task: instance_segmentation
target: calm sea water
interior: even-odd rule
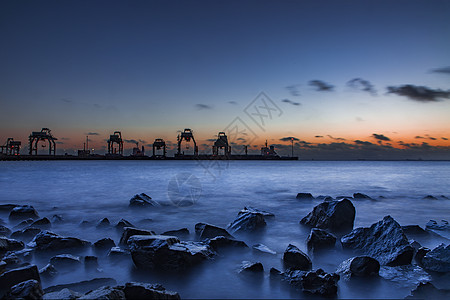
[[[269,277],[268,272],[271,267],[282,269],[281,255],[290,242],[306,252],[305,241],[310,229],[299,225],[299,220],[321,201],[299,201],[295,197],[298,192],[308,192],[314,195],[349,196],[356,192],[367,194],[377,200],[355,200],[356,214],[355,227],[368,226],[389,214],[402,225],[418,224],[424,227],[429,219],[450,219],[450,201],[440,195],[450,198],[450,162],[391,162],[247,161],[214,162],[176,161],[22,161],[18,162],[0,162],[0,203],[31,204],[37,209],[41,217],[59,214],[64,217],[64,224],[53,225],[52,231],[64,235],[81,237],[92,242],[104,237],[112,237],[117,243],[121,234],[114,229],[97,229],[94,224],[106,216],[113,224],[123,217],[138,227],[150,229],[158,233],[186,227],[193,233],[196,222],[206,222],[224,227],[235,218],[239,210],[247,205],[273,212],[276,218],[267,218],[267,229],[256,235],[235,235],[250,245],[261,243],[278,252],[276,256],[260,254],[248,251],[223,255],[198,267],[188,274],[167,275],[136,271],[130,259],[121,263],[112,262],[100,253],[91,253],[99,256],[99,263],[103,273],[79,273],[63,274],[51,282],[45,282],[43,287],[97,277],[113,277],[120,283],[133,280],[161,283],[169,289],[178,291],[183,298],[304,298],[309,296]],[[342,298],[394,298],[406,296],[414,286],[384,280],[358,285],[340,280],[338,296]],[[320,255],[311,254],[314,269],[321,267],[328,272],[334,271],[341,261],[352,255],[336,249]],[[138,193],[144,193],[169,206],[136,211],[128,208],[129,198]],[[253,278],[236,274],[242,260],[262,261],[266,276],[259,278]],[[435,247],[442,241],[434,239],[420,241],[424,246]],[[40,269],[48,262],[48,257],[37,257],[34,261]],[[92,222],[92,226],[86,228],[78,226],[83,220]],[[439,200],[421,199],[427,195],[435,195]],[[4,221],[10,228],[7,217],[3,216]]]

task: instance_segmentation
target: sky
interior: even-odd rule
[[[201,152],[210,153],[212,142],[220,131],[227,132],[235,154],[248,144],[251,153],[257,153],[266,140],[282,155],[290,155],[292,150],[302,159],[450,159],[450,1],[363,1],[123,1],[6,1],[0,1],[0,114],[0,144],[10,137],[23,142],[22,154],[26,154],[28,135],[46,126],[58,140],[57,153],[75,154],[89,135],[89,146],[96,153],[104,153],[108,136],[118,129],[125,140],[125,154],[138,142],[146,148],[147,155],[155,138],[166,139],[172,154],[180,130],[191,128]]]

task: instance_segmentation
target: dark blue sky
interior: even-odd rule
[[[450,66],[450,1],[1,1],[0,6],[0,34],[2,42],[0,49],[0,100],[2,104],[1,140],[13,134],[24,140],[30,131],[50,126],[57,136],[70,138],[67,148],[80,144],[86,132],[98,132],[102,138],[118,128],[129,138],[151,141],[158,136],[174,141],[177,130],[190,126],[205,140],[227,126],[263,90],[284,110],[283,118],[273,122],[267,131],[258,133],[261,140],[267,138],[274,142],[285,136],[295,136],[310,142],[318,135],[342,136],[350,140],[367,140],[375,133],[391,135],[395,132],[400,135],[395,141],[413,141],[416,136],[450,137],[448,94],[423,101],[399,88],[404,85],[423,86],[435,91],[450,89],[450,74],[431,70]],[[348,86],[347,81],[359,77],[372,84],[377,93],[369,93]],[[328,92],[310,84],[312,79],[334,86]],[[399,87],[390,94],[387,86]],[[439,139],[441,145],[448,145],[448,140]]]

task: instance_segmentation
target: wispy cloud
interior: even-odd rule
[[[450,99],[450,90],[433,89],[428,87],[423,86],[419,86],[408,84],[407,85],[395,86],[388,86],[387,89],[388,93],[396,94],[397,95],[407,97],[408,99],[420,102],[436,102],[442,99]]]
[[[197,104],[194,106],[198,109],[196,110],[205,110],[205,109],[207,110],[212,109],[212,106],[205,104]]]
[[[300,96],[300,93],[298,87],[301,85],[299,84],[294,84],[296,85],[291,85],[286,87],[286,88],[292,96],[296,97]]]
[[[323,138],[325,136],[320,135],[316,135],[315,138]]]
[[[227,103],[234,105],[238,105],[239,104],[235,101],[228,101]]]
[[[327,91],[329,92],[334,90],[334,86],[330,84],[320,80],[310,80],[309,83],[310,86],[314,87],[316,91]]]
[[[450,66],[446,67],[444,67],[432,69],[431,72],[434,73],[438,73],[449,74],[450,76]]]
[[[371,94],[371,95],[375,95],[378,93],[377,92],[374,86],[368,81],[361,78],[355,78],[347,82],[347,86],[348,86],[351,88],[367,92]]]
[[[289,141],[293,141],[291,140],[296,141],[300,141],[298,138],[294,137],[284,137],[279,139],[281,140],[279,141],[285,141],[283,142]]]
[[[330,135],[327,135],[329,138],[337,141],[344,141],[347,139],[339,137],[334,137]]]
[[[372,133],[372,137],[380,141],[390,141],[392,140],[388,137],[382,134],[378,134],[374,133],[373,135]]]
[[[292,104],[290,105],[299,106],[301,105],[301,103],[292,101],[293,100],[288,99],[285,99],[281,100],[282,102]]]
[[[353,142],[359,145],[363,145],[365,146],[376,145],[372,143],[367,141],[356,140]]]
[[[85,133],[85,135],[92,136],[99,136],[100,134],[96,132],[87,132],[89,133]]]

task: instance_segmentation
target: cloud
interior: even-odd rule
[[[389,93],[397,94],[397,95],[406,97],[412,100],[420,102],[436,102],[442,99],[450,99],[450,90],[445,91],[440,89],[433,89],[428,87],[412,85],[408,84],[409,85],[393,86],[389,86],[386,88]]]
[[[214,142],[218,139],[216,138],[209,138],[211,139],[207,139],[206,141],[210,142]]]
[[[442,140],[447,140],[449,139],[445,137],[441,137]]]
[[[92,136],[99,136],[100,134],[96,132],[87,132],[89,133],[85,133],[85,135]]]
[[[62,137],[58,139],[62,140],[70,140],[70,138]]]
[[[424,137],[420,136],[415,136],[415,139],[424,139]]]
[[[197,104],[194,106],[198,109],[196,110],[212,109],[212,106],[204,104]]]
[[[279,139],[281,140],[279,141],[284,141],[284,142],[293,140],[296,141],[301,141],[297,138],[293,137],[284,137]]]
[[[139,143],[145,144],[148,143],[144,140],[138,139],[140,140],[130,139],[124,139],[123,141],[126,143],[136,144]]]
[[[432,73],[438,73],[449,74],[450,76],[450,66],[447,67],[437,68],[431,70]]]
[[[286,88],[292,96],[296,97],[300,96],[300,92],[299,92],[298,88],[300,85],[301,84],[297,84],[295,85],[291,85],[286,87]]]
[[[347,82],[347,86],[348,86],[351,88],[367,92],[373,95],[375,95],[378,93],[377,92],[373,85],[368,81],[361,78],[355,78]]]
[[[434,140],[438,140],[435,138],[430,136],[430,135],[427,134],[425,135],[427,139]]]
[[[365,122],[363,121],[365,120],[360,117],[356,117],[355,120],[359,122]]]
[[[238,105],[239,104],[235,101],[228,101],[227,103],[234,105]]]
[[[324,137],[320,135],[316,135],[315,138],[322,138]]]
[[[67,98],[63,98],[59,100],[65,103],[71,103],[74,101],[72,100]]]
[[[390,138],[385,136],[381,134],[377,134],[375,133],[371,135],[373,136],[372,137],[378,140],[383,141],[391,141],[391,139]]]
[[[297,106],[301,105],[301,103],[292,101],[293,100],[288,99],[284,99],[280,101],[282,101],[282,102],[291,104],[295,106]]]
[[[376,145],[372,143],[367,141],[356,140],[353,142],[359,145],[362,145],[367,146]]]
[[[336,138],[330,135],[327,135],[328,137],[334,140],[340,141],[344,141],[347,139],[343,138],[339,138],[341,137]]]
[[[317,92],[318,91],[333,91],[334,87],[334,86],[323,81],[319,80],[311,80],[310,82],[309,80],[309,85],[315,88]]]

